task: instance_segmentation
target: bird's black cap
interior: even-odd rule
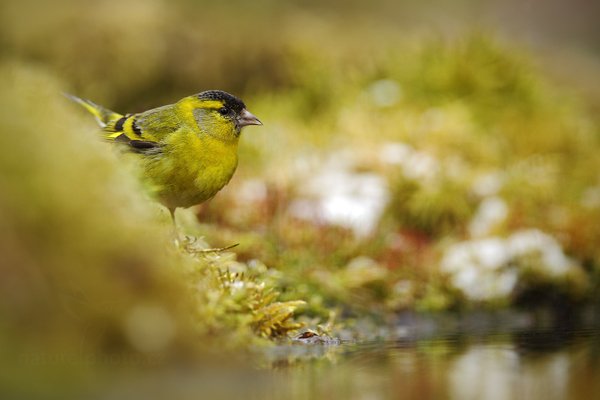
[[[198,94],[197,97],[202,100],[216,100],[223,101],[225,106],[233,110],[237,113],[240,113],[244,108],[245,110],[245,105],[243,101],[235,96],[223,91],[219,90],[208,90],[210,91],[205,91]]]

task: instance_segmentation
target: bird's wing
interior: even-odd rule
[[[176,131],[182,126],[174,105],[163,106],[140,113],[122,115],[92,102],[69,94],[64,94],[81,105],[94,115],[102,129],[103,136],[106,140],[127,144],[135,152],[146,154],[155,154],[161,151],[162,143],[165,137]]]
[[[136,152],[146,154],[153,154],[159,152],[164,138],[180,128],[181,123],[175,112],[173,105],[168,105],[141,113],[135,114],[128,114],[108,123],[103,129],[106,134],[106,138],[114,141],[126,143]]]

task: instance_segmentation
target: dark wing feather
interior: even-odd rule
[[[128,144],[134,152],[142,154],[157,154],[161,152],[161,144],[157,142],[150,141],[136,140],[128,140]]]
[[[111,122],[105,129],[106,132],[110,132],[109,138],[115,141],[128,144],[132,151],[142,154],[155,154],[160,153],[162,145],[161,144],[166,136],[179,129],[181,124],[177,116],[173,105],[168,105],[137,114],[131,114]]]

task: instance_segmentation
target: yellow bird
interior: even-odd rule
[[[130,150],[138,154],[144,175],[157,197],[169,210],[173,218],[176,208],[193,206],[211,198],[229,182],[238,164],[237,147],[242,128],[249,125],[262,125],[258,118],[248,111],[245,105],[239,98],[220,90],[210,90],[181,99],[177,103],[156,108],[141,113],[121,115],[87,100],[68,95],[72,99],[83,106],[96,117],[105,139],[127,146]]]

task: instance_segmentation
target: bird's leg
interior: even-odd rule
[[[172,225],[172,233],[173,241],[176,247],[181,247],[185,242],[180,236],[175,217],[175,208],[167,208],[170,214]]]
[[[175,208],[168,208],[171,218],[173,231],[172,233],[173,237],[173,241],[176,247],[184,249],[188,251],[193,248],[193,244],[197,241],[196,237],[186,235],[179,230],[177,224],[175,216]]]
[[[220,248],[199,248],[194,244],[197,242],[197,238],[192,236],[185,235],[181,235],[177,226],[175,215],[175,208],[168,208],[170,214],[173,227],[173,239],[175,246],[184,250],[190,253],[197,254],[209,254],[222,252],[233,248],[239,245],[239,243]]]
[[[180,232],[180,228],[179,230],[177,224],[175,217],[175,209],[168,208],[170,213],[173,226],[173,236],[174,244],[179,248],[185,250],[189,252],[197,252],[194,248],[194,244],[199,240],[194,236],[187,235],[184,233]]]

